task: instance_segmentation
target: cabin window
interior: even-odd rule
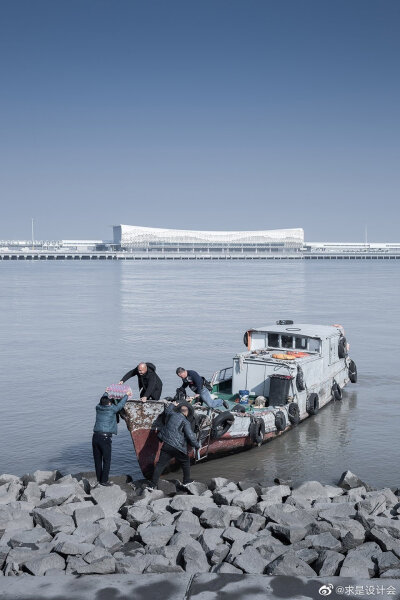
[[[295,348],[301,350],[306,350],[307,348],[307,338],[303,337],[295,337]]]
[[[282,348],[293,348],[293,336],[282,335],[281,338]]]
[[[321,343],[319,339],[311,338],[310,337],[308,347],[309,351],[314,352],[320,352],[320,347]]]
[[[268,336],[268,346],[271,347],[279,347],[279,334],[269,333]]]

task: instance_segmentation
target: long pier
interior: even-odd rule
[[[85,260],[116,261],[186,261],[194,260],[203,261],[218,261],[281,260],[295,260],[299,261],[310,260],[400,260],[400,252],[367,252],[363,253],[355,252],[312,252],[278,253],[255,253],[247,254],[242,252],[238,255],[226,253],[170,253],[154,252],[142,253],[115,251],[46,251],[23,250],[11,251],[0,250],[0,261],[59,261],[72,260],[81,261]]]

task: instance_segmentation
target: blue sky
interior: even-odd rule
[[[307,240],[363,241],[366,223],[370,241],[398,241],[400,128],[399,109],[400,3],[396,0],[197,0],[128,0],[3,0],[0,5],[0,196],[1,200],[0,239],[29,238],[31,216],[36,219],[36,239],[82,238],[111,239],[111,225],[119,223],[195,229],[261,229],[303,226]]]

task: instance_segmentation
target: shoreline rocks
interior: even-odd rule
[[[195,481],[184,489],[177,481],[161,481],[157,490],[144,490],[121,475],[111,487],[95,486],[93,473],[62,476],[58,471],[37,471],[22,477],[6,474],[0,476],[0,576],[26,576],[74,574],[79,575],[122,573],[234,573],[315,577],[335,576],[373,578],[400,578],[400,492],[389,489],[375,490],[349,471],[344,472],[336,487],[309,480],[294,488],[291,483],[277,479],[274,485],[266,486],[259,482],[234,482],[218,477],[206,484]]]

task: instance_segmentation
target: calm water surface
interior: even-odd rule
[[[220,475],[235,479],[254,478],[268,481],[278,475],[299,482],[310,478],[333,483],[348,468],[378,487],[400,485],[399,466],[400,385],[399,358],[400,320],[400,264],[367,262],[363,263],[294,262],[264,263],[116,263],[26,262],[0,264],[0,329],[1,335],[0,472],[20,474],[37,469],[59,468],[67,473],[93,469],[90,443],[96,404],[105,386],[118,381],[125,372],[142,360],[154,362],[163,381],[165,395],[172,395],[179,382],[174,369],[181,364],[209,377],[214,370],[230,365],[235,352],[243,350],[242,337],[245,329],[292,317],[296,322],[343,323],[359,373],[359,383],[347,386],[342,403],[332,403],[312,419],[261,448],[194,466],[191,476],[202,481]],[[113,443],[113,472],[137,474],[130,438],[123,422]]]

